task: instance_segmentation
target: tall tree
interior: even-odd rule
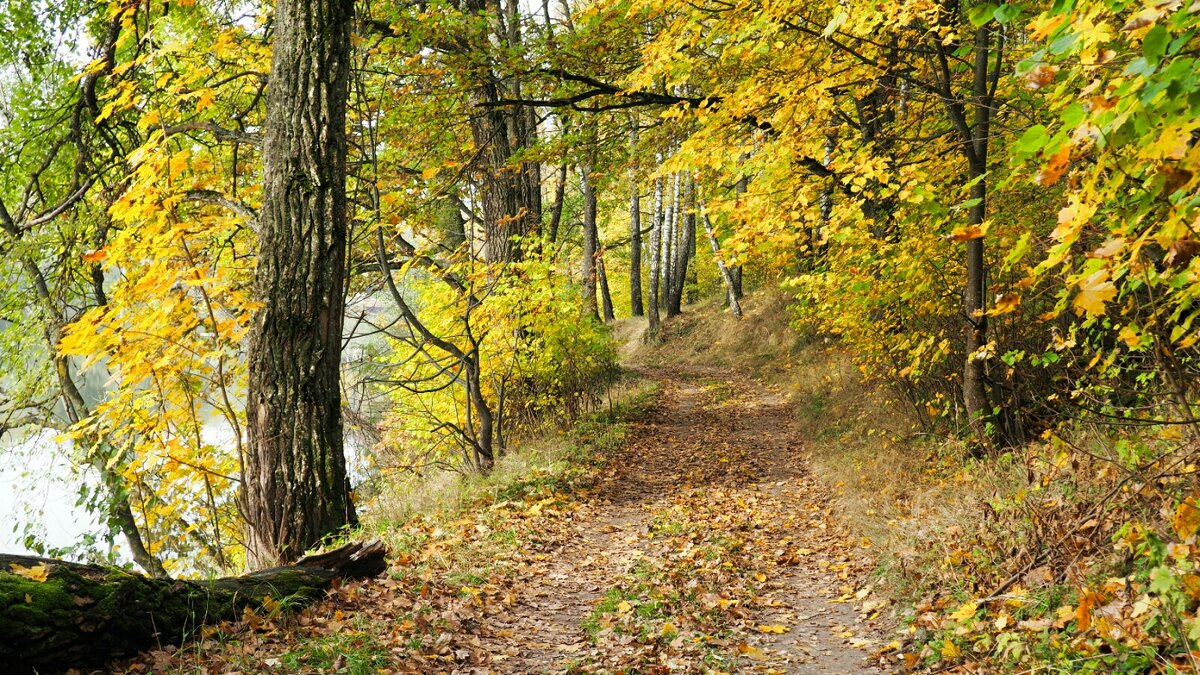
[[[345,290],[347,215],[345,188],[347,143],[346,127],[353,0],[279,0],[276,9],[272,65],[263,148],[264,199],[260,220],[260,246],[254,289],[261,306],[249,340],[248,447],[243,476],[242,510],[247,523],[248,555],[253,566],[286,563],[356,519],[349,492],[343,449],[341,401],[339,377]]]
[[[637,317],[643,316],[642,283],[642,262],[640,198],[638,182],[636,157],[638,128],[635,117],[630,134],[630,241],[630,281],[631,315]]]
[[[597,198],[590,165],[580,165],[578,169],[584,208],[582,227],[583,231],[582,280],[585,309],[598,317],[597,292],[597,256],[599,249],[597,222]]]

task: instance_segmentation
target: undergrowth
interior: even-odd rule
[[[551,430],[499,458],[493,472],[486,476],[439,471],[389,480],[364,511],[361,538],[380,537],[389,546],[391,566],[385,578],[336,586],[322,604],[290,612],[277,603],[268,603],[266,612],[248,612],[240,620],[206,628],[202,638],[179,649],[169,646],[147,653],[128,666],[128,672],[293,672],[363,673],[454,670],[455,665],[477,659],[484,648],[470,630],[484,610],[508,607],[514,602],[519,565],[539,552],[541,541],[566,524],[600,468],[625,441],[631,423],[646,414],[653,404],[658,383],[630,375],[618,381],[600,408],[563,430]]]
[[[1119,427],[1077,423],[1005,454],[975,456],[961,434],[922,428],[904,395],[885,386],[869,385],[836,341],[800,336],[790,329],[786,297],[764,292],[747,300],[748,319],[740,324],[713,302],[665,325],[663,345],[642,349],[634,358],[654,364],[685,362],[747,370],[790,397],[804,430],[806,455],[811,470],[834,490],[841,517],[871,541],[879,584],[890,591],[896,638],[885,650],[900,650],[910,668],[955,668],[967,672],[1196,672],[1200,581],[1196,535],[1200,520],[1196,499],[1197,441],[1179,428]]]

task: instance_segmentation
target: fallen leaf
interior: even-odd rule
[[[974,602],[968,602],[963,605],[951,615],[952,619],[960,623],[964,623],[974,617],[978,609],[978,604]]]
[[[13,562],[10,566],[11,573],[39,583],[43,583],[47,581],[48,576],[50,569],[44,562],[30,567],[26,567]]]

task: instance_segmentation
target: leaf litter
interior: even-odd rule
[[[129,672],[584,673],[637,672],[880,673],[894,670],[892,649],[881,645],[888,599],[874,596],[867,574],[873,565],[869,542],[853,534],[835,519],[827,490],[807,471],[792,408],[767,388],[718,368],[675,368],[642,372],[663,385],[654,410],[630,422],[626,440],[600,461],[553,481],[531,481],[523,492],[481,500],[450,524],[417,517],[396,534],[409,545],[395,552],[388,577],[336,586],[325,601],[293,613],[270,603],[263,612],[203,630],[197,640],[181,648],[166,646],[123,666]]]

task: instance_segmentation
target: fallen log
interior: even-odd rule
[[[380,541],[348,544],[337,549],[301,559],[293,565],[262,570],[240,576],[201,581],[152,578],[117,569],[35,557],[0,554],[0,663],[11,667],[6,672],[53,672],[70,668],[94,666],[159,645],[181,644],[202,626],[241,616],[245,607],[258,607],[265,597],[305,602],[322,598],[335,578],[353,579],[374,577],[386,570],[386,549]]]

